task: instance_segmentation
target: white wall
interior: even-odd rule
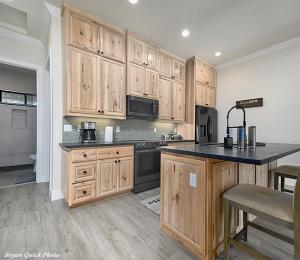
[[[11,69],[11,67],[10,66],[4,67],[6,65],[2,65],[0,68],[0,89],[3,90],[7,90],[19,92],[32,94],[36,94],[36,77],[35,72],[26,72],[15,69]]]
[[[226,115],[231,106],[235,105],[236,100],[264,97],[264,106],[259,108],[252,108],[246,109],[247,123],[248,126],[253,125],[257,125],[257,141],[267,142],[288,143],[295,143],[300,144],[300,41],[289,46],[271,53],[261,56],[245,62],[230,66],[224,66],[218,69],[217,108],[219,112],[218,128],[219,134],[218,133],[219,141],[223,141],[226,129]],[[287,163],[300,166],[300,153],[297,153],[279,160],[279,164]],[[242,115],[241,111],[233,111],[231,114],[230,123],[235,124],[242,123]]]

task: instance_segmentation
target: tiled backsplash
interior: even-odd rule
[[[114,140],[160,140],[162,134],[167,134],[174,131],[176,127],[176,124],[170,123],[166,123],[154,121],[141,120],[133,119],[122,120],[102,119],[75,117],[64,117],[63,125],[72,125],[72,132],[63,132],[63,142],[67,143],[70,142],[78,142],[79,140],[78,126],[81,122],[86,121],[96,122],[96,134],[97,140],[102,141],[104,140],[104,131],[106,126],[112,126],[114,129]],[[120,127],[120,132],[116,134],[116,127]],[[156,132],[154,132],[154,128],[156,128]]]

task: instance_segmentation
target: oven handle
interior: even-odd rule
[[[142,153],[157,152],[161,152],[159,150],[155,149],[143,149],[139,150],[136,150],[136,153]]]

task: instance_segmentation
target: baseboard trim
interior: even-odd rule
[[[51,190],[50,188],[50,197],[51,201],[59,200],[64,198],[64,196],[61,190]]]

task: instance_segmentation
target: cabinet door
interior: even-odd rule
[[[183,158],[174,157],[174,159],[166,159],[162,157],[161,174],[161,224],[176,230],[179,234],[179,237],[196,244],[199,251],[205,256],[206,250],[206,210],[206,187],[205,183],[206,177],[205,162],[200,160],[197,164],[191,163],[190,164],[188,159],[184,162],[178,162]],[[192,173],[194,175],[195,183],[194,185],[190,185],[190,177]]]
[[[99,44],[100,44],[99,39],[99,26],[94,22],[88,19],[82,17],[74,13],[70,13],[70,22],[68,26],[69,26],[69,31],[68,42],[69,44],[82,49],[97,53],[100,47]]]
[[[68,106],[69,112],[77,113],[92,114],[97,114],[100,107],[99,93],[100,85],[99,79],[100,63],[100,58],[96,55],[71,47],[69,47],[68,52],[67,75]]]
[[[206,105],[210,107],[215,108],[216,104],[216,93],[215,89],[209,88],[211,87],[206,87],[205,93],[206,97],[205,100]]]
[[[207,84],[206,83],[207,73],[206,66],[205,64],[199,61],[195,61],[196,65],[196,81],[203,83]]]
[[[156,70],[157,68],[158,50],[156,47],[145,43],[145,49],[144,53],[145,55],[144,62],[145,60],[145,65],[149,68]]]
[[[145,97],[145,84],[146,80],[145,75],[145,70],[143,67],[133,64],[128,64],[128,86],[127,84],[128,89],[128,93],[129,95],[140,96]]]
[[[223,200],[223,196],[224,192],[236,185],[238,180],[237,175],[237,164],[230,162],[220,162],[222,163],[217,163],[213,165],[213,172],[212,176],[213,180],[212,188],[213,186],[212,201],[213,205],[212,210],[212,214],[213,220],[212,218],[213,228],[213,237],[214,239],[213,244],[213,248],[216,249],[223,243],[224,237],[224,219]],[[232,222],[232,232],[237,227],[237,223],[238,215],[236,211],[234,211]]]
[[[185,62],[179,61],[181,60],[174,59],[173,62],[173,77],[174,79],[184,83],[185,79]]]
[[[104,56],[118,61],[125,62],[125,35],[122,33],[114,30],[107,27],[101,27],[102,29],[101,51],[101,52]]]
[[[97,197],[105,196],[108,195],[113,194],[117,192],[117,177],[118,165],[118,161],[114,159],[108,159],[106,160],[102,160],[98,161],[97,184],[96,182],[97,192]]]
[[[119,168],[118,175],[118,191],[120,191],[131,190],[133,187],[133,157],[124,157],[126,158],[122,158],[118,159]]]
[[[167,120],[171,120],[172,114],[172,81],[168,79],[163,78],[159,78],[158,88],[159,108],[159,119]]]
[[[157,99],[157,95],[158,81],[158,73],[152,70],[146,69],[145,74],[146,72],[146,86],[145,91],[147,98]]]
[[[176,82],[173,82],[172,93],[172,119],[178,121],[184,121],[185,119],[185,89],[184,85],[180,84]]]
[[[124,64],[106,59],[104,59],[102,63],[102,83],[101,85],[102,89],[101,93],[103,101],[102,100],[103,106],[104,115],[125,116],[125,69]]]
[[[158,68],[159,74],[167,77],[172,78],[173,74],[173,58],[170,56],[164,53],[159,51],[158,54]]]
[[[206,104],[206,86],[200,83],[196,82],[195,97],[195,101],[196,105],[202,106],[200,105],[205,106]]]
[[[217,73],[215,69],[211,67],[209,67],[208,72],[208,83],[211,87],[215,88],[216,87]]]
[[[128,62],[134,63],[140,65],[144,65],[145,61],[144,60],[144,42],[141,41],[130,35],[128,35]]]

